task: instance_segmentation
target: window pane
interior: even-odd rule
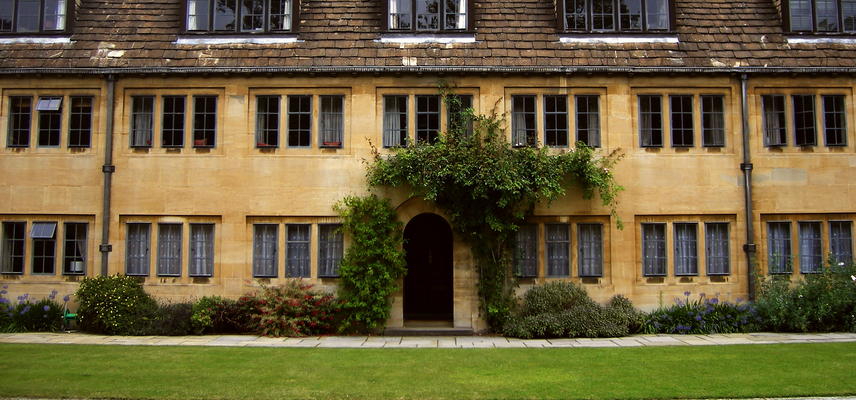
[[[452,30],[455,29],[467,29],[467,0],[444,0],[445,7],[444,8],[444,29]]]
[[[567,96],[563,95],[544,95],[544,114],[545,144],[549,146],[560,147],[568,147],[568,115]]]
[[[394,30],[406,30],[411,29],[412,19],[412,13],[411,0],[388,0],[389,12],[389,29]]]
[[[730,260],[729,237],[728,223],[705,223],[705,237],[707,269],[707,275],[728,275],[730,272]]]
[[[692,147],[694,143],[693,108],[693,97],[690,95],[669,95],[670,103],[671,131],[673,147]]]
[[[65,223],[64,228],[65,236],[64,243],[63,274],[84,274],[87,257],[87,247],[88,223]]]
[[[577,141],[581,141],[591,147],[601,147],[600,132],[599,96],[595,95],[579,95],[575,97],[576,109],[576,127]]]
[[[320,96],[319,131],[322,147],[342,147],[344,123],[344,114],[343,110],[344,104],[344,96],[336,95]]]
[[[190,253],[189,274],[191,277],[196,276],[212,276],[214,263],[214,224],[190,224]]]
[[[416,137],[417,143],[426,143],[433,144],[437,142],[438,138],[438,134],[440,127],[440,96],[434,95],[416,95]]]
[[[852,223],[849,221],[835,221],[829,223],[830,233],[830,248],[831,256],[836,263],[843,263],[846,265],[853,262],[852,239]]]
[[[648,276],[666,276],[666,254],[665,227],[665,223],[646,223],[642,225],[643,268],[643,275]]]
[[[639,123],[641,140],[641,147],[660,147],[663,145],[662,134],[662,108],[661,97],[657,95],[639,95],[639,109],[640,119]]]
[[[473,96],[469,95],[451,95],[446,98],[447,114],[448,117],[447,126],[448,131],[468,136],[472,134],[473,124],[472,117],[466,112],[473,107]]]
[[[791,249],[790,222],[769,222],[767,226],[768,230],[768,263],[769,273],[773,274],[780,273],[791,273]]]
[[[602,224],[577,224],[578,234],[578,252],[579,274],[582,277],[598,277],[603,275],[603,259]]]
[[[288,96],[288,147],[307,147],[311,145],[311,110],[312,96],[306,95],[297,95],[293,96]]]
[[[838,21],[838,11],[837,2],[841,0],[815,0],[816,12],[816,17],[817,31],[826,32],[836,32],[839,30]]]
[[[13,28],[13,20],[14,0],[0,0],[0,32],[12,32]]]
[[[292,0],[270,0],[270,22],[269,29],[273,31],[280,30],[286,31],[291,29],[292,23]]]
[[[248,32],[262,31],[264,27],[263,25],[264,21],[264,0],[241,0],[241,19],[242,17],[241,31]]]
[[[127,227],[126,252],[126,275],[149,275],[149,242],[150,224],[146,223],[128,223]]]
[[[546,231],[547,263],[547,276],[554,277],[562,277],[569,276],[569,265],[570,261],[569,250],[570,241],[568,224],[545,224]]]
[[[843,30],[846,32],[852,32],[856,31],[856,0],[842,0],[842,14]]]
[[[194,96],[194,124],[193,128],[194,140],[193,147],[215,147],[216,122],[217,100],[217,96]]]
[[[257,105],[256,128],[256,144],[258,148],[273,147],[278,147],[279,128],[280,96],[256,96]]]
[[[537,245],[537,224],[526,224],[521,226],[516,233],[515,248],[514,256],[515,270],[517,276],[524,277],[535,277],[537,273],[538,246]]]
[[[619,15],[620,29],[623,31],[637,31],[642,30],[642,0],[619,0]]]
[[[587,6],[586,8],[587,0],[565,0],[565,28],[568,30],[587,30]]]
[[[277,277],[278,261],[277,251],[278,243],[278,225],[272,224],[254,224],[253,251],[253,277]]]
[[[407,143],[408,120],[407,111],[407,96],[396,95],[394,96],[383,96],[384,106],[383,135],[383,147],[390,147],[405,146]]]
[[[66,4],[65,0],[44,0],[44,7],[43,30],[48,31],[64,30],[66,22]]]
[[[32,274],[54,274],[56,254],[56,222],[34,222],[31,234],[32,242],[33,259]]]
[[[8,128],[8,136],[7,143],[8,147],[28,147],[29,143],[31,120],[31,106],[32,100],[30,97],[14,96],[10,98],[10,108]]]
[[[847,144],[846,135],[845,106],[845,96],[841,95],[826,95],[822,96],[824,117],[824,130],[825,142],[827,146],[843,146]]]
[[[150,147],[152,143],[153,115],[154,103],[154,96],[133,96],[132,101],[131,130],[131,147]]]
[[[17,32],[34,32],[39,30],[40,4],[40,0],[18,0],[17,17]]]
[[[286,253],[286,277],[310,277],[310,224],[286,224],[287,243]]]
[[[816,145],[814,101],[814,95],[793,95],[795,134],[795,145],[802,146]]]
[[[39,113],[38,144],[39,147],[54,147],[59,146],[60,142],[61,120],[62,113],[61,109],[62,97],[40,97],[37,107]]]
[[[800,269],[802,273],[819,273],[822,269],[822,254],[821,231],[821,222],[800,222],[799,224],[800,260]]]
[[[697,246],[697,224],[693,223],[676,223],[673,225],[675,241],[674,243],[675,267],[675,275],[698,275]]]
[[[209,4],[210,0],[187,0],[187,31],[194,31],[196,30],[205,31],[209,30],[209,14],[210,16]]]
[[[720,147],[725,145],[724,99],[724,97],[719,95],[701,95],[702,110],[703,147]]]
[[[93,100],[91,97],[75,96],[71,96],[71,106],[69,126],[69,147],[91,147],[92,115]]]
[[[162,132],[162,147],[183,147],[185,116],[185,96],[163,96],[163,103]]]
[[[610,31],[615,30],[614,13],[614,0],[592,0],[592,29],[596,31]]]
[[[343,254],[343,235],[340,230],[341,224],[319,224],[319,246],[318,277],[337,277],[339,268]]]
[[[2,226],[3,230],[2,255],[2,264],[0,264],[0,273],[10,273],[19,274],[23,273],[25,256],[25,252],[26,222],[3,222]]]
[[[219,31],[235,31],[236,29],[235,21],[236,15],[236,0],[214,0],[215,4],[214,15],[214,30]]]
[[[536,146],[536,110],[535,112],[536,97],[532,95],[516,95],[512,97],[512,144],[517,147],[526,146]]]
[[[440,10],[440,0],[415,0],[416,4],[416,30],[439,30]]]
[[[770,146],[783,146],[787,144],[784,96],[778,95],[762,95],[762,101],[765,145]]]
[[[670,26],[669,7],[668,0],[646,0],[647,13],[647,30],[668,30]]]
[[[181,276],[181,260],[182,228],[182,224],[158,224],[158,253],[157,274],[160,276]]]
[[[811,0],[789,0],[790,19],[791,31],[812,31],[812,13]]]

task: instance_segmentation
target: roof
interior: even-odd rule
[[[675,0],[676,42],[593,43],[589,42],[561,43],[552,0],[474,0],[475,41],[471,43],[434,43],[406,44],[381,42],[382,0],[302,0],[298,40],[292,43],[260,44],[179,44],[183,19],[182,0],[83,0],[79,3],[69,43],[48,44],[30,43],[0,44],[0,72],[43,71],[110,72],[192,72],[200,69],[245,71],[258,70],[283,71],[373,71],[390,70],[425,71],[452,70],[494,71],[533,71],[624,70],[655,71],[664,69],[709,71],[797,69],[801,68],[856,72],[856,45],[846,41],[802,44],[788,43],[774,0]]]

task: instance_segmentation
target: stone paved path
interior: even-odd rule
[[[856,333],[828,333],[806,334],[775,333],[689,335],[639,335],[617,338],[593,339],[552,339],[524,340],[494,336],[454,336],[448,337],[432,336],[428,337],[398,336],[330,336],[295,338],[275,338],[247,335],[163,336],[109,336],[78,333],[0,333],[0,343],[68,344],[126,345],[187,346],[268,347],[364,348],[534,348],[676,346],[754,344],[846,342],[856,342]]]

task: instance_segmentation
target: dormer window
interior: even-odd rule
[[[560,26],[563,30],[573,32],[653,32],[670,31],[672,26],[672,8],[670,0],[559,0],[557,13],[560,17]]]
[[[66,0],[0,0],[0,33],[52,33],[65,31],[69,12],[69,6]]]
[[[789,0],[782,3],[786,6],[784,14],[788,31],[795,32],[836,33],[841,32],[856,33],[856,0]]]
[[[276,32],[289,32],[294,31],[296,5],[300,2],[296,0],[187,0],[186,17],[186,31],[191,32],[222,33],[253,33]]]
[[[386,0],[387,15],[387,26],[389,31],[400,32],[440,32],[449,31],[456,32],[469,30],[470,8],[470,0]]]

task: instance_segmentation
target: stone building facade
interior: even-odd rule
[[[649,310],[691,291],[734,301],[748,298],[751,270],[796,277],[815,272],[831,259],[852,260],[856,211],[856,104],[856,0],[525,0],[503,1],[473,0],[134,0],[0,0],[0,216],[2,240],[0,279],[13,294],[72,293],[82,276],[125,274],[138,276],[155,296],[181,300],[206,295],[238,296],[261,284],[277,284],[297,276],[323,287],[335,288],[337,263],[349,239],[337,233],[333,204],[346,195],[366,193],[364,163],[376,146],[380,150],[440,135],[454,118],[438,95],[438,84],[445,81],[478,113],[504,115],[512,144],[545,146],[559,153],[580,140],[606,153],[623,152],[614,174],[624,187],[617,213],[626,227],[620,230],[606,208],[571,188],[567,197],[539,209],[517,237],[521,289],[551,280],[579,281],[598,301],[622,293]],[[390,328],[428,315],[461,328],[482,329],[476,289],[477,274],[467,245],[452,232],[441,210],[402,191],[387,191],[406,229],[412,268],[425,268],[394,297]]]

